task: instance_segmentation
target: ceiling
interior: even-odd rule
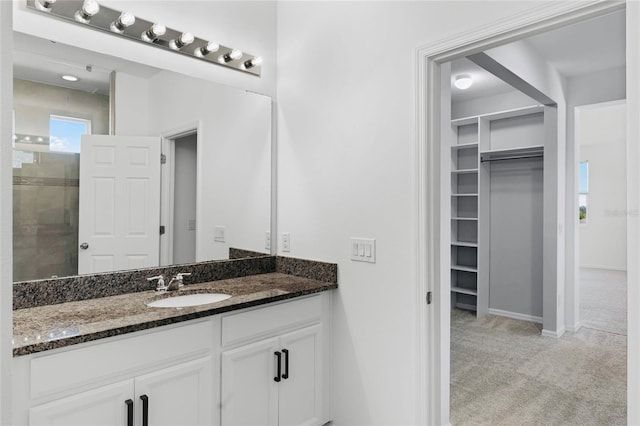
[[[618,11],[610,14],[588,20],[530,37],[524,40],[532,47],[566,78],[570,78],[608,69],[622,66],[626,63],[625,42],[625,11]],[[452,102],[461,102],[490,95],[503,93],[515,90],[501,80],[467,60],[463,58],[452,62]],[[472,87],[466,90],[457,89],[453,84],[455,76],[466,72],[474,77],[474,83]]]
[[[14,36],[14,77],[21,79],[54,85],[94,93],[109,95],[109,78],[111,71],[120,71],[143,78],[148,78],[160,71],[159,69],[136,63],[63,44],[16,32]],[[79,78],[78,82],[70,82],[63,80],[60,76],[69,74]]]

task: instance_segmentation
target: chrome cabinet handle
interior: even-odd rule
[[[80,247],[80,248],[84,250],[88,249],[89,246],[88,243],[85,242],[81,244]]]

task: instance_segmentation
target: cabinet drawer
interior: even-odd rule
[[[48,355],[35,357],[30,361],[31,381],[31,398],[35,399],[55,393],[95,384],[115,380],[124,376],[133,376],[147,369],[169,364],[193,357],[207,355],[213,351],[214,326],[211,320],[167,329],[151,333],[110,342],[97,344]]]
[[[320,296],[315,296],[295,301],[291,301],[250,311],[227,315],[222,318],[222,346],[227,347],[264,337],[292,327],[297,327],[307,324],[320,321],[322,313],[322,300]]]

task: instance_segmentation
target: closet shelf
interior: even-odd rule
[[[451,290],[452,292],[466,294],[470,295],[477,296],[477,290],[464,288],[460,287],[452,286]]]
[[[477,267],[468,266],[460,265],[452,265],[451,268],[453,270],[466,272],[470,272],[477,273],[478,271]]]
[[[477,168],[475,169],[466,169],[452,170],[452,174],[467,174],[478,173],[478,169]]]
[[[451,123],[454,126],[462,126],[477,123],[479,119],[485,119],[490,121],[516,117],[543,112],[545,108],[541,105],[535,105],[531,106],[506,110],[493,113],[461,118],[452,120]]]
[[[478,221],[478,218],[476,217],[453,217],[450,219],[454,220],[467,221]]]
[[[490,161],[509,159],[526,158],[544,156],[544,146],[540,145],[541,146],[532,146],[515,148],[501,149],[489,150],[480,152],[481,162]]]
[[[451,244],[452,246],[465,247],[473,247],[477,248],[478,247],[478,243],[471,242],[457,241],[452,241]]]
[[[474,142],[472,143],[468,143],[452,145],[451,148],[452,150],[469,149],[476,148],[480,145],[479,144],[478,142]]]

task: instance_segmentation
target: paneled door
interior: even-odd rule
[[[160,138],[98,135],[84,135],[81,140],[79,206],[79,239],[78,270],[79,274],[95,273],[154,266],[159,265],[160,185],[161,146]]]

